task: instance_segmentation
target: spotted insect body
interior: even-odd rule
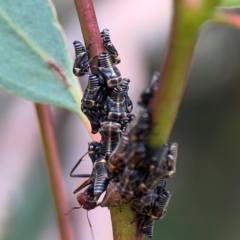
[[[148,238],[152,238],[153,237],[154,223],[153,221],[149,220],[149,222],[148,226],[141,229],[142,233]]]
[[[105,103],[104,89],[102,85],[101,85],[97,76],[92,74],[89,76],[89,80],[87,88],[85,89],[83,97],[81,101],[81,108],[82,112],[86,115],[90,122],[92,129],[92,133],[94,134],[98,132],[100,127],[100,123],[101,119],[104,115],[103,111],[103,107]]]
[[[74,63],[73,70],[74,75],[78,76],[79,77],[86,75],[84,74],[89,74],[89,65],[93,58],[88,59],[88,54],[89,50],[85,48],[81,42],[79,41],[74,41],[73,43],[74,45],[76,56]]]
[[[93,166],[93,173],[92,173],[94,181],[94,196],[97,197],[98,197],[105,191],[110,180],[108,169],[107,162],[103,157],[99,157],[95,162]]]
[[[149,85],[143,92],[140,96],[138,100],[138,104],[143,107],[145,108],[149,108],[149,106],[150,102],[154,95],[158,87],[159,77],[160,79],[160,73],[158,72],[154,72],[154,73],[151,80]]]
[[[116,147],[109,157],[108,163],[109,165],[110,170],[115,177],[116,174],[114,173],[122,171],[125,166],[125,162],[124,164],[125,159],[127,156],[127,150],[130,143],[129,139],[125,133],[123,133],[121,138]]]
[[[110,121],[105,121],[101,123],[101,127],[100,131],[101,137],[101,153],[107,160],[109,156],[115,148],[121,136],[121,129],[120,131],[121,126],[119,123]]]
[[[106,84],[108,88],[112,88],[120,84],[121,84],[122,80],[121,74],[119,70],[117,68],[112,62],[111,58],[108,52],[106,51],[104,51],[100,56],[98,60],[98,66],[97,71],[99,79],[102,84]]]
[[[125,119],[127,118],[127,107],[124,95],[121,87],[114,87],[110,94],[107,98],[104,109],[106,113],[105,120],[112,121],[120,123]]]
[[[110,38],[109,31],[108,29],[104,29],[101,33],[101,38],[103,42],[104,47],[106,48],[111,57],[112,61],[115,65],[120,63],[121,61],[120,57],[117,50],[116,49],[112,43]]]
[[[126,199],[130,199],[130,198],[134,197],[135,191],[137,190],[139,183],[139,174],[138,170],[134,169],[130,169],[127,167],[125,167],[123,172],[122,175],[122,176],[119,180],[119,184],[122,194]]]
[[[152,220],[160,220],[165,216],[167,211],[167,207],[169,203],[171,196],[171,195],[168,191],[164,191],[160,193],[158,197],[155,201],[153,205],[152,210],[150,216]]]

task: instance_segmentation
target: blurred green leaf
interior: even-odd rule
[[[240,0],[222,0],[220,3],[221,6],[230,6],[228,7],[239,6],[240,8]]]
[[[72,64],[69,52],[66,46],[66,43],[56,16],[54,7],[46,0],[31,0],[24,1],[16,0],[14,3],[9,0],[5,0],[0,3],[0,61],[0,87],[16,95],[39,103],[49,104],[65,108],[75,112],[80,115],[80,111],[79,107],[80,101],[80,88],[77,80],[72,73]]]
[[[24,181],[22,181],[20,185],[16,182],[16,191],[12,193],[9,197],[10,205],[12,206],[11,211],[8,216],[6,225],[4,231],[3,240],[17,240],[21,239],[28,240],[35,240],[40,239],[41,234],[43,234],[43,229],[45,229],[47,224],[55,223],[53,201],[51,195],[51,191],[49,185],[49,181],[45,167],[45,163],[41,157],[37,156],[36,155],[35,162],[26,176]],[[52,231],[56,231],[55,229]]]

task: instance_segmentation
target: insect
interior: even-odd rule
[[[104,191],[105,191],[110,180],[108,168],[106,158],[105,160],[102,156],[95,161],[95,162],[93,166],[92,178],[94,179],[94,194],[96,201],[100,196]]]
[[[141,229],[142,233],[148,238],[152,238],[153,236],[154,225],[154,221],[151,221],[150,219],[148,226],[144,228],[143,226]]]
[[[141,195],[140,196],[135,198],[133,201],[133,207],[132,209],[140,213],[144,211],[144,208],[147,206],[151,206],[157,198],[158,196],[156,189],[154,189],[154,190],[147,194]]]
[[[121,126],[119,123],[110,121],[105,121],[101,123],[100,133],[101,135],[101,155],[104,156],[105,159],[108,160],[109,156],[115,148],[117,144],[120,139],[121,133],[121,129],[120,131]]]
[[[81,101],[81,109],[83,113],[87,116],[90,122],[92,129],[92,133],[94,134],[98,132],[100,127],[100,121],[104,114],[103,108],[105,101],[104,87],[101,85],[97,76],[93,74],[92,73],[89,77],[88,84],[87,88],[85,89],[83,97]]]
[[[111,57],[112,61],[115,65],[120,63],[121,61],[121,60],[118,53],[116,49],[112,43],[110,38],[109,31],[108,29],[104,29],[101,33],[101,38],[103,42],[104,46],[107,50],[109,53]]]
[[[79,165],[84,157],[88,154],[93,164],[97,161],[96,160],[100,157],[100,150],[101,144],[98,142],[94,141],[90,143],[89,142],[88,151],[88,152],[82,156],[79,160],[75,165],[71,171],[70,173],[70,177],[85,178],[89,178],[75,190],[74,191],[73,193],[75,194],[76,193],[83,189],[85,187],[89,185],[94,183],[94,180],[92,174],[72,174]]]
[[[125,199],[129,199],[133,197],[138,187],[139,183],[139,173],[137,169],[130,169],[127,167],[125,167],[123,173],[122,173],[120,178],[119,179],[119,185],[121,190],[122,196],[124,196]]]
[[[84,75],[89,73],[89,63],[94,59],[92,58],[88,59],[88,55],[90,44],[89,47],[86,49],[80,41],[75,40],[73,43],[75,50],[76,57],[75,60],[73,68],[73,74],[79,77],[84,76]]]
[[[74,207],[66,214],[64,215],[68,215],[73,211],[71,210],[78,209],[82,208],[86,210],[87,210],[87,217],[91,232],[92,238],[94,240],[95,240],[94,234],[92,228],[92,226],[89,219],[88,215],[88,211],[89,211],[97,207],[97,203],[93,194],[93,184],[91,184],[83,193],[79,193],[77,196],[77,200],[80,206],[81,207]]]
[[[100,207],[111,207],[117,205],[121,206],[121,205],[123,202],[123,200],[120,188],[118,183],[116,182],[110,181],[107,187],[105,195],[100,205],[102,206]]]
[[[149,85],[143,92],[140,96],[138,100],[138,104],[143,107],[146,108],[150,107],[149,106],[150,101],[154,95],[155,92],[158,86],[158,85],[160,74],[159,72],[154,72],[154,73],[151,80]]]
[[[118,86],[111,89],[108,97],[107,98],[104,108],[106,115],[104,118],[104,120],[112,121],[121,123],[123,120],[127,118],[127,114],[128,110],[127,109],[127,105],[125,99],[124,93],[121,87],[119,86]]]
[[[100,56],[98,60],[98,64],[97,71],[100,82],[100,83],[105,84],[106,84],[108,88],[112,88],[120,84],[121,84],[122,80],[121,74],[119,70],[117,68],[112,62],[111,58],[108,52],[106,51],[104,51]]]
[[[139,220],[139,225],[138,229],[142,231],[146,236],[152,238],[153,234],[154,221],[159,220],[160,220],[166,215],[167,209],[168,204],[171,197],[171,195],[168,191],[167,192],[163,186],[164,183],[161,181],[153,194],[151,193],[145,196],[141,197],[140,201],[134,200],[133,210],[135,210],[141,215],[131,223],[133,223]],[[158,195],[154,194],[158,192]]]
[[[133,108],[133,104],[128,94],[129,86],[128,86],[130,82],[130,79],[126,78],[123,78],[123,80],[121,84],[119,85],[122,87],[124,95],[126,99],[127,109],[129,110],[126,112],[130,113],[131,112]]]
[[[160,220],[165,216],[167,211],[167,207],[169,203],[171,196],[170,192],[164,190],[164,191],[161,192],[158,197],[155,201],[152,208],[151,217],[152,220]]]
[[[77,196],[77,200],[80,206],[81,207],[76,207],[72,208],[72,210],[74,209],[78,209],[82,208],[89,211],[90,210],[94,209],[97,205],[96,201],[94,200],[93,189],[93,184],[91,184],[83,193],[79,193]]]
[[[177,149],[178,147],[177,143],[168,143],[161,146],[153,153],[151,157],[147,157],[145,161],[147,165],[148,169],[145,174],[142,175],[141,179],[141,183],[139,187],[139,190],[144,193],[148,193],[154,189],[157,185],[160,179],[164,178],[168,178],[172,176],[176,170]]]
[[[133,201],[133,210],[140,212],[143,212],[143,210],[146,206],[150,206],[153,205],[153,204],[158,197],[161,192],[165,191],[165,187],[166,183],[165,179],[161,179],[158,183],[155,189],[154,189],[150,192],[146,194],[144,194],[141,192]]]
[[[126,133],[124,132],[121,137],[121,138],[116,147],[113,151],[109,157],[108,162],[109,167],[111,172],[112,172],[113,178],[114,180],[119,174],[119,172],[123,172],[122,171],[125,166],[125,165],[124,161],[128,153],[127,150],[130,143],[129,139]]]
[[[109,163],[110,169],[115,176],[117,172],[120,172],[126,165],[131,169],[135,168],[143,163],[142,159],[146,156],[146,149],[145,145],[148,138],[149,131],[150,127],[150,122],[149,115],[147,110],[142,110],[142,112],[139,116],[135,118],[135,115],[127,115],[133,118],[133,119],[126,129],[126,130],[122,135],[120,141],[111,155],[109,159]]]
[[[151,119],[149,111],[145,109],[142,109],[137,117],[133,119],[133,120],[128,126],[126,130],[127,133],[131,141],[138,141],[145,142],[148,140],[149,136],[151,123]]]
[[[121,123],[121,128],[122,132],[126,132],[126,129],[129,123],[135,118],[136,118],[136,115],[131,113],[129,113],[128,115],[127,113],[127,118],[123,119],[123,121]]]

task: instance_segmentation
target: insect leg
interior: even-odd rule
[[[70,173],[70,177],[75,177],[77,176],[72,174],[74,171],[78,166],[81,162],[84,157],[88,154],[88,152],[84,154],[78,161],[73,168]]]

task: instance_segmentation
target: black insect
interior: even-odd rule
[[[121,137],[121,138],[116,147],[109,157],[108,162],[109,167],[114,179],[118,180],[119,173],[122,172],[125,166],[125,158],[126,158],[128,154],[127,150],[129,146],[130,142],[130,141],[126,133],[124,132]]]
[[[145,158],[145,161],[148,168],[144,175],[143,173],[140,179],[141,183],[139,187],[140,192],[146,193],[146,194],[150,192],[158,185],[159,181],[163,178],[169,178],[175,173],[176,169],[177,150],[178,146],[177,143],[169,143],[161,146],[154,152],[150,158],[148,157]]]
[[[134,210],[140,213],[144,212],[144,207],[145,209],[148,205],[149,206],[153,205],[154,201],[157,199],[158,195],[157,191],[155,188],[154,190],[147,194],[141,195],[140,193],[140,196],[135,198],[133,201],[133,210]]]
[[[171,195],[168,191],[164,191],[160,193],[158,197],[155,201],[152,207],[151,214],[151,219],[155,221],[156,220],[160,220],[165,216],[167,211],[167,207],[171,197]]]
[[[104,51],[100,56],[98,60],[98,64],[97,71],[100,82],[100,83],[105,84],[106,84],[108,88],[112,88],[120,84],[121,84],[122,80],[121,74],[119,70],[117,68],[112,62],[111,58],[108,52],[106,51]]]
[[[92,178],[94,179],[94,194],[96,201],[100,196],[106,189],[110,180],[108,168],[106,158],[105,160],[102,156],[95,161],[95,162],[93,166]]]
[[[115,179],[115,175],[122,171],[122,170],[126,165],[129,169],[133,169],[138,167],[145,162],[143,160],[147,153],[146,148],[146,142],[149,136],[150,126],[150,117],[147,110],[144,109],[139,116],[135,118],[135,115],[128,115],[129,118],[133,119],[126,129],[122,134],[122,136],[117,146],[114,151],[111,155],[109,159],[109,165]]]
[[[115,65],[120,63],[121,61],[120,57],[116,49],[112,43],[110,38],[109,31],[108,29],[104,29],[101,33],[101,38],[103,42],[104,46],[107,50],[109,53],[111,57],[112,61]]]
[[[86,49],[81,42],[76,40],[76,41],[73,42],[74,48],[75,48],[75,52],[76,56],[73,68],[73,74],[79,77],[86,75],[84,74],[89,74],[89,63],[94,59],[92,58],[88,59],[88,55],[90,44],[89,47]]]
[[[108,121],[112,121],[120,123],[126,119],[127,117],[128,110],[127,107],[127,103],[126,103],[124,94],[123,89],[119,86],[112,88],[109,92],[109,94],[106,100],[106,102],[104,108],[106,115],[104,118],[104,120]]]
[[[101,155],[104,156],[105,159],[108,160],[109,156],[115,148],[119,141],[121,136],[121,129],[120,131],[121,126],[119,123],[110,121],[105,121],[101,123],[100,133],[101,135]]]
[[[139,115],[135,118],[131,122],[128,126],[126,130],[128,136],[131,142],[136,141],[146,142],[148,140],[150,131],[151,123],[151,117],[149,111],[145,109],[144,109],[140,111]]]
[[[126,99],[125,102],[126,100],[127,108],[127,112],[129,113],[131,112],[133,108],[133,104],[128,94],[129,86],[128,86],[130,82],[130,79],[126,78],[123,78],[123,80],[121,84],[120,85],[123,90],[124,95]]]
[[[159,77],[160,79],[160,73],[158,72],[154,72],[154,73],[148,87],[146,88],[140,96],[138,100],[138,104],[143,107],[145,108],[149,108],[149,104],[154,95],[154,94],[158,87]]]
[[[130,199],[134,197],[136,191],[137,191],[139,184],[139,171],[136,169],[130,169],[127,167],[125,167],[124,170],[119,179],[119,184],[122,195],[126,199]]]
[[[154,225],[154,221],[152,221],[150,220],[148,225],[146,228],[145,226],[141,228],[142,233],[148,238],[152,238],[153,236]]]
[[[86,115],[90,122],[92,129],[92,133],[94,134],[98,132],[100,127],[100,123],[101,119],[104,115],[103,106],[104,108],[105,100],[105,91],[103,86],[101,85],[97,76],[93,74],[92,73],[89,77],[88,84],[87,88],[85,89],[83,97],[81,101],[81,108],[82,112]]]
[[[161,179],[158,183],[155,189],[154,189],[150,192],[146,194],[140,193],[133,201],[133,210],[135,210],[139,212],[139,213],[143,212],[143,209],[147,206],[152,206],[155,201],[158,197],[160,193],[165,191],[165,187],[166,183],[165,179]]]
[[[136,115],[131,113],[129,113],[128,115],[127,113],[127,117],[121,122],[121,128],[122,132],[126,132],[126,129],[128,125],[132,120],[136,118]]]
[[[88,153],[89,156],[93,164],[97,161],[96,160],[100,157],[100,150],[101,144],[98,142],[94,141],[90,143],[89,142],[88,151],[88,152],[82,156],[79,160],[75,165],[71,171],[70,173],[70,177],[85,178],[89,178],[82,184],[73,192],[74,194],[78,192],[87,186],[94,183],[94,179],[92,175],[93,174],[73,174],[73,173],[78,166],[81,162],[85,155]]]
[[[147,237],[152,238],[153,234],[154,221],[159,220],[160,220],[166,215],[167,209],[167,208],[171,195],[168,191],[166,191],[164,187],[165,183],[164,181],[160,181],[159,184],[156,189],[147,195],[143,196],[139,199],[135,199],[134,202],[133,206],[133,210],[137,211],[140,215],[137,219],[136,219],[131,223],[138,221],[139,221],[139,225],[138,227],[139,231],[141,230]]]

